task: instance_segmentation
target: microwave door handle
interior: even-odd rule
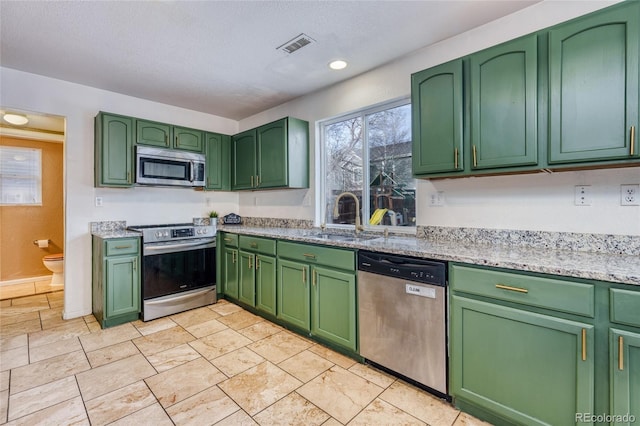
[[[190,181],[193,182],[194,182],[195,178],[195,163],[192,159],[190,162],[191,166],[190,171]]]

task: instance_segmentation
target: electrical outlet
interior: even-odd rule
[[[103,205],[103,197],[95,197],[95,206],[98,207],[102,207]]]
[[[620,186],[620,206],[636,206],[640,205],[640,184],[624,184]]]
[[[429,205],[432,206],[443,206],[444,202],[444,191],[438,191],[430,194]]]
[[[575,185],[574,202],[576,206],[589,206],[592,204],[591,193],[591,186],[587,185],[580,185],[576,186]]]

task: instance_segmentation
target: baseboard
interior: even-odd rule
[[[50,281],[52,276],[53,275],[44,275],[46,276],[41,276],[25,278],[16,279],[12,280],[0,281],[0,287],[26,283],[40,281]]]

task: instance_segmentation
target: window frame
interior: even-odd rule
[[[37,163],[33,169],[38,169],[38,174],[25,175],[19,180],[33,182],[33,186],[36,191],[37,198],[32,202],[22,202],[18,203],[10,202],[5,202],[3,196],[0,196],[0,206],[5,207],[43,207],[43,191],[42,187],[43,171],[43,152],[42,148],[25,147],[9,145],[1,145],[0,150],[6,149],[6,151],[13,150],[29,152],[33,153],[35,162]],[[4,181],[4,175],[0,173],[0,193],[4,192]]]
[[[370,187],[364,183],[371,181],[370,172],[370,163],[367,116],[373,114],[402,106],[411,105],[411,96],[405,96],[391,100],[383,102],[350,112],[322,120],[317,122],[317,134],[319,140],[317,154],[320,160],[316,172],[316,181],[318,190],[316,208],[315,227],[323,224],[328,228],[343,230],[353,230],[354,224],[339,224],[327,223],[327,216],[332,209],[327,210],[326,197],[327,153],[326,146],[326,128],[330,125],[360,117],[362,121],[363,147],[362,158],[363,164],[362,171],[363,175],[363,200],[365,199],[364,195],[370,196]],[[417,227],[417,223],[412,226],[394,226],[390,225],[380,226],[369,225],[369,219],[371,215],[369,203],[363,202],[361,207],[362,215],[362,225],[366,231],[381,232],[386,228],[397,233],[415,234]],[[418,204],[416,199],[416,218]],[[417,192],[417,181],[416,183],[416,194]]]

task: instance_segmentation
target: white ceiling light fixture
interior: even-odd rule
[[[335,60],[329,63],[329,67],[334,70],[339,70],[343,69],[347,67],[347,62],[343,60]]]
[[[7,122],[14,125],[24,125],[28,123],[29,122],[28,118],[24,115],[12,113],[6,113],[3,115],[3,119]]]

